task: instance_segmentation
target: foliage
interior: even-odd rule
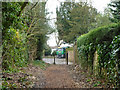
[[[31,3],[27,4],[27,2],[3,2],[2,9],[3,10],[2,15],[3,16],[2,21],[3,21],[2,25],[3,29],[2,27],[3,33],[2,31],[3,39],[3,60],[2,65],[3,63],[3,69],[5,70],[12,71],[16,71],[12,68],[15,68],[26,65],[28,60],[33,60],[37,59],[41,60],[42,59],[43,51],[47,38],[46,34],[47,35],[50,31],[47,30],[49,30],[49,26],[45,17],[46,16],[45,5],[47,3]],[[36,5],[34,8],[32,7],[35,5]]]
[[[24,3],[23,2],[19,3],[13,2],[3,2],[2,5],[2,11],[3,9],[2,16],[2,21],[3,21],[2,25],[3,29],[2,27],[3,33],[2,31],[3,39],[3,59],[2,66],[3,70],[7,70],[14,71],[14,68],[17,66],[23,66],[25,65],[27,60],[28,60],[27,44],[25,43],[27,42],[26,39],[26,35],[25,30],[27,30],[27,26],[25,25],[24,25],[22,16],[18,17],[20,11],[21,13],[22,9],[21,8]]]
[[[86,45],[92,43],[98,44],[99,43],[103,43],[105,41],[110,40],[115,36],[112,36],[116,34],[117,35],[119,31],[120,30],[115,28],[117,27],[118,29],[119,25],[120,24],[111,24],[111,25],[100,27],[97,28],[90,31],[89,32],[89,33],[81,35],[77,40],[77,44],[80,46],[81,45]]]
[[[46,2],[41,2],[43,3],[37,3],[36,7],[34,7],[31,11],[31,7],[34,5],[32,3],[27,6],[24,11],[24,17],[27,17],[27,19],[25,19],[26,24],[29,26],[28,33],[27,31],[28,37],[28,41],[29,39],[28,43],[30,47],[29,48],[29,55],[30,59],[34,60],[36,59],[40,60],[42,59],[43,51],[44,50],[47,39],[47,33],[48,35],[51,31],[51,30],[47,22],[46,15],[47,15],[45,9]]]
[[[45,56],[51,55],[51,48],[47,45],[46,44],[45,52]]]
[[[120,64],[119,59],[120,59],[119,55],[120,51],[120,46],[119,48],[120,44],[120,35],[116,35],[118,36],[115,36],[110,44],[106,43],[105,43],[101,45],[99,45],[98,49],[99,59],[99,63],[100,61],[99,66],[102,68],[106,68],[107,72],[107,76],[109,77],[107,77],[110,82],[114,83],[114,82],[118,84],[117,82],[119,82],[119,76],[118,78],[119,74],[120,67],[119,64]]]
[[[118,73],[117,75],[118,71],[119,62],[120,56],[119,58],[118,54],[120,50],[119,45],[120,45],[119,42],[120,25],[120,24],[113,24],[106,26],[97,28],[93,30],[92,30],[88,33],[80,36],[77,40],[77,43],[79,55],[79,59],[81,63],[81,66],[87,69],[90,69],[93,73],[93,70],[94,54],[96,50],[99,56],[98,58],[99,68],[98,73],[99,71],[99,75],[103,75],[102,70],[105,69],[105,73],[106,71],[107,75],[105,75],[108,80],[109,81],[115,85],[116,85],[116,82],[114,81],[118,81],[115,79],[118,78]],[[118,61],[118,65],[117,63]]]
[[[120,1],[118,0],[114,0],[110,2],[112,3],[109,4],[109,6],[114,18],[110,19],[115,22],[119,22],[120,20]]]
[[[3,16],[2,21],[2,29],[4,30],[3,33],[3,38],[4,36],[5,31],[6,33],[6,28],[7,30],[10,26],[14,26],[18,25],[19,26],[18,24],[21,24],[19,25],[22,26],[21,23],[22,25],[21,18],[22,17],[19,17],[21,13],[21,12],[27,4],[27,2],[18,2],[20,3],[14,2],[7,2],[9,3],[5,2],[2,2],[2,12],[3,10],[2,14],[2,18]],[[19,21],[19,23],[17,22]]]
[[[75,41],[76,37],[77,37],[82,34],[87,33],[92,27],[92,23],[95,22],[95,17],[97,13],[96,9],[94,8],[86,2],[81,2],[77,3],[73,2],[64,2],[66,3],[62,3],[59,9],[57,9],[57,20],[56,25],[57,23],[57,28],[59,36],[60,39],[66,42],[73,43]]]
[[[110,18],[110,16],[109,12],[110,14],[109,9],[105,9],[104,13],[105,12],[106,13],[102,14],[98,13],[96,16],[96,19],[94,23],[92,23],[92,25],[91,29],[103,26],[105,26],[113,23],[111,22]]]
[[[69,32],[70,26],[68,22],[66,21],[70,19],[70,10],[72,9],[73,5],[72,4],[74,3],[70,2],[64,2],[66,3],[61,3],[61,7],[58,9],[57,7],[56,11],[57,15],[57,20],[56,25],[57,23],[57,28],[59,36],[58,38],[61,40],[64,39],[62,40],[67,41],[66,37],[65,39],[66,36]]]
[[[2,89],[4,90],[9,88],[13,88],[11,89],[16,88],[17,88],[17,85],[15,83],[11,84],[6,81],[5,81],[2,86]]]

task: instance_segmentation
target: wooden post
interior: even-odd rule
[[[55,63],[55,54],[54,56],[54,65]]]
[[[66,55],[66,61],[68,66],[68,51]]]

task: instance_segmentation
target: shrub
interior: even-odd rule
[[[97,28],[93,30],[92,30],[88,33],[80,36],[77,40],[77,44],[79,55],[79,59],[81,63],[81,66],[84,68],[91,70],[93,73],[93,60],[95,51],[97,51],[98,55],[99,71],[98,71],[100,76],[101,75],[102,75],[101,71],[102,69],[106,69],[107,75],[107,79],[111,82],[115,84],[113,85],[117,85],[113,82],[118,80],[116,80],[118,74],[115,72],[118,72],[119,68],[118,70],[119,63],[117,66],[116,63],[120,58],[118,54],[120,51],[120,41],[119,43],[120,37],[119,39],[120,33],[120,23],[118,24],[113,24],[106,26]]]
[[[51,48],[49,47],[48,46],[45,50],[45,56],[51,55]]]

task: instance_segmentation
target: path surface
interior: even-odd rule
[[[70,74],[68,67],[65,65],[53,65],[49,67],[48,67],[46,71],[44,71],[44,75],[46,79],[46,84],[45,88],[76,88],[77,86],[73,79],[72,80],[72,76]]]
[[[30,70],[26,70],[29,72],[30,75],[30,73],[34,75],[30,78],[34,85],[32,86],[35,88],[76,88],[78,87],[74,80],[73,79],[71,74],[70,73],[70,69],[69,71],[68,65],[51,65],[47,68],[45,69],[47,70],[43,70],[38,67],[35,67],[31,65],[29,69]]]
[[[72,65],[51,65],[47,68],[45,69],[47,70],[42,70],[38,68],[38,70],[39,72],[35,74],[34,72],[34,74],[36,78],[37,78],[39,79],[35,81],[35,86],[33,87],[38,88],[104,88],[105,86],[104,81],[100,81],[97,79],[93,77],[90,77],[88,72],[84,71],[80,69],[78,69],[79,67]],[[37,72],[37,69],[36,70]]]
[[[60,59],[59,58],[55,58],[55,63],[59,65],[52,65],[49,67],[44,71],[43,70],[43,75],[45,79],[45,85],[46,83],[45,88],[73,88],[77,87],[77,86],[72,77],[70,74],[70,73],[69,69],[67,65],[64,64],[66,64],[66,60],[64,58]],[[54,63],[54,59],[52,58],[43,58],[43,61],[47,63],[52,64]],[[73,64],[71,63],[73,62],[68,62],[69,65]]]

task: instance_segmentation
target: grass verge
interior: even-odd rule
[[[40,66],[39,67],[44,70],[49,66],[50,66],[50,64],[43,62],[45,61],[39,60],[34,60],[33,62],[32,60],[32,64],[36,66]]]

